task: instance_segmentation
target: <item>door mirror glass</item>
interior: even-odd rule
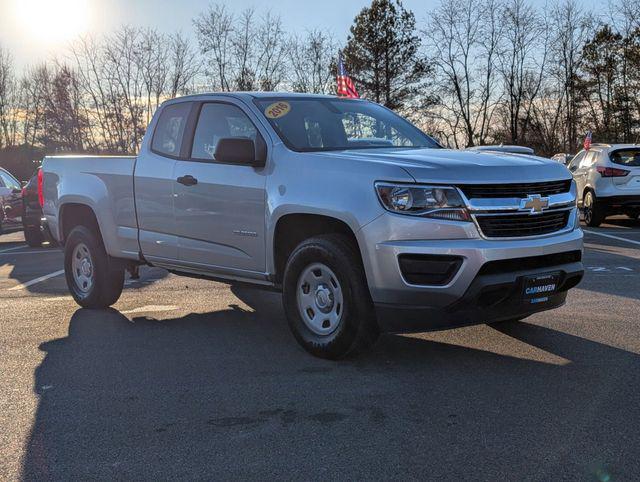
[[[228,163],[260,167],[264,166],[264,161],[260,161],[256,159],[256,148],[253,140],[246,138],[223,138],[218,140],[214,156],[216,162]]]

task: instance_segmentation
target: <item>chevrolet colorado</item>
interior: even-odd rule
[[[335,359],[372,345],[381,330],[395,332],[440,329],[465,324],[515,320],[563,305],[568,291],[583,277],[581,232],[576,205],[576,188],[568,169],[555,162],[532,156],[492,152],[447,150],[394,112],[369,101],[300,94],[228,93],[189,96],[165,102],[154,115],[137,157],[48,157],[44,159],[42,188],[45,218],[55,238],[64,246],[66,279],[72,296],[82,307],[99,308],[113,305],[122,293],[125,270],[135,273],[139,264],[158,266],[182,275],[259,285],[282,291],[285,313],[294,337],[313,355]]]

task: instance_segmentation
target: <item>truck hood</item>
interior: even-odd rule
[[[346,160],[361,161],[375,163],[391,164],[403,168],[418,182],[423,183],[435,182],[440,183],[463,184],[539,182],[572,178],[571,174],[566,167],[555,161],[534,156],[486,151],[464,151],[445,149],[426,149],[379,148],[320,153],[323,155],[338,156]]]

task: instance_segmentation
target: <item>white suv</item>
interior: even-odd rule
[[[607,215],[618,214],[625,214],[636,220],[640,214],[640,145],[630,144],[593,144],[589,150],[584,150],[578,153],[568,166],[577,184],[578,198],[578,205],[582,207],[585,223],[589,226],[595,227],[600,225]]]

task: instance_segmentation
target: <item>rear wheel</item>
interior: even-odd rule
[[[118,266],[110,260],[101,241],[93,231],[84,226],[77,226],[70,233],[65,244],[65,274],[68,287],[75,301],[81,306],[87,308],[106,308],[115,303],[120,297],[124,284],[124,269]]]
[[[39,247],[43,244],[44,239],[43,235],[39,228],[35,227],[30,227],[24,226],[24,234],[25,240],[28,246],[33,247]]]
[[[302,242],[289,257],[284,276],[283,289],[283,299],[285,311],[292,333],[304,349],[316,356],[329,359],[338,359],[367,348],[375,342],[378,336],[378,327],[364,272],[358,251],[346,237],[341,235],[332,234],[319,236]]]
[[[605,210],[597,200],[595,194],[590,189],[584,194],[583,207],[584,223],[591,227],[598,227],[604,220],[606,216]]]

